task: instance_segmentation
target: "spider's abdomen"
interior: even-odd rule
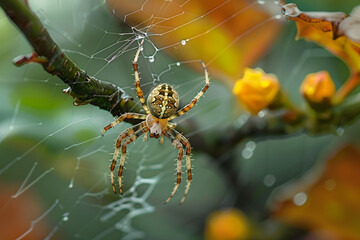
[[[153,89],[149,95],[147,100],[147,104],[152,115],[156,117],[157,118],[162,119],[167,118],[173,115],[177,110],[179,106],[179,100],[177,92],[170,85],[166,84],[160,84]]]

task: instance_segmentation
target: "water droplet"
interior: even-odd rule
[[[181,40],[181,44],[184,45],[186,45],[187,41],[185,40]]]
[[[252,141],[250,141],[246,143],[245,148],[249,149],[250,151],[254,151],[256,147],[256,143]]]
[[[331,179],[329,179],[325,182],[325,186],[326,190],[331,191],[335,189],[336,185],[336,184],[335,180]]]
[[[269,174],[265,176],[263,180],[264,185],[268,187],[269,187],[273,186],[276,180],[275,176],[271,174]]]
[[[67,212],[63,214],[63,216],[62,220],[65,222],[69,220],[69,215],[71,215]]]
[[[274,0],[274,4],[279,4],[279,1],[278,0]]]
[[[154,56],[150,56],[149,58],[149,62],[154,62],[155,58],[154,60]]]
[[[68,187],[68,188],[72,189],[70,188],[73,188],[73,182],[71,182]]]
[[[242,115],[236,120],[234,124],[236,128],[239,128],[243,126],[247,121],[249,117],[249,115],[244,114]]]
[[[304,205],[306,203],[307,199],[307,194],[303,192],[299,192],[301,193],[298,193],[294,196],[293,201],[295,205],[300,206]]]
[[[245,148],[241,151],[243,152],[241,153],[243,158],[246,159],[250,159],[252,157],[253,153],[254,152],[248,149],[249,148]]]
[[[179,62],[177,62],[176,65],[179,66],[182,64]]]
[[[266,3],[265,2],[264,0],[258,0],[258,3],[262,5]]]
[[[275,14],[275,19],[281,19],[282,17],[282,15],[278,14],[276,16]]]
[[[338,136],[342,136],[343,135],[345,131],[343,127],[338,127],[336,131],[336,133]]]
[[[266,112],[267,111],[263,110],[258,113],[258,117],[263,118],[265,116]]]

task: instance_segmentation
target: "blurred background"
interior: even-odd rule
[[[170,193],[176,180],[175,167],[177,152],[167,139],[162,145],[153,138],[145,142],[139,139],[128,147],[127,163],[124,173],[124,196],[112,194],[109,168],[115,141],[121,131],[131,126],[128,122],[120,124],[100,138],[101,130],[114,119],[111,114],[90,105],[74,106],[72,98],[61,91],[67,87],[59,78],[47,74],[38,64],[28,64],[18,68],[11,63],[16,56],[31,53],[32,49],[18,30],[0,9],[0,239],[285,239],[360,239],[360,168],[359,127],[357,121],[349,126],[342,126],[327,134],[312,136],[301,133],[278,137],[266,136],[246,139],[225,153],[215,157],[194,147],[192,159],[194,178],[188,195],[183,205],[177,206],[183,194],[185,178],[179,191],[167,205],[162,205]],[[299,88],[305,76],[310,73],[325,70],[330,73],[337,87],[341,86],[350,74],[347,66],[325,49],[304,40],[296,40],[296,25],[281,15],[280,8],[275,1],[200,1],[143,1],[37,0],[28,3],[54,39],[68,56],[91,76],[116,84],[137,101],[132,69],[132,61],[139,44],[137,37],[142,34],[148,37],[138,64],[145,94],[162,81],[173,85],[179,93],[182,106],[190,102],[205,83],[200,60],[205,61],[211,77],[211,86],[199,103],[188,113],[175,121],[188,139],[200,134],[208,144],[214,142],[220,129],[225,136],[231,133],[225,131],[229,125],[241,126],[250,116],[231,92],[235,81],[241,77],[245,67],[260,67],[266,72],[276,74],[282,87],[298,107],[306,109],[306,104],[299,93]],[[348,13],[358,4],[357,0],[336,1],[322,0],[312,1],[294,1],[302,11],[340,11]]]

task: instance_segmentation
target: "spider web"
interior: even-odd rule
[[[167,139],[162,146],[152,138],[145,142],[140,139],[128,146],[127,162],[124,177],[124,196],[113,195],[109,178],[109,167],[115,140],[120,132],[131,125],[120,124],[100,138],[101,129],[114,119],[111,115],[91,106],[72,107],[72,99],[60,92],[67,87],[57,79],[43,72],[39,66],[29,65],[15,69],[10,64],[12,58],[31,51],[27,44],[2,14],[0,21],[0,27],[9,31],[9,37],[14,41],[0,39],[7,44],[0,48],[1,59],[0,92],[1,109],[0,114],[0,181],[1,193],[0,222],[6,221],[8,211],[12,211],[22,205],[39,209],[33,212],[24,212],[24,225],[11,237],[18,239],[114,239],[189,239],[193,236],[202,237],[203,226],[206,216],[215,209],[232,206],[236,193],[232,192],[219,169],[223,158],[211,160],[209,156],[195,151],[193,156],[194,180],[187,199],[181,207],[176,206],[183,194],[183,187],[167,206],[162,205],[169,195],[175,182],[174,167],[177,152]],[[159,48],[152,41],[151,28],[159,23],[148,24],[146,28],[129,25],[127,18],[141,10],[149,1],[144,1],[142,7],[121,17],[120,25],[104,1],[45,0],[41,1],[30,1],[31,6],[66,54],[91,75],[103,80],[115,83],[137,100],[131,63],[141,38],[147,38],[139,64],[144,92],[148,92],[153,86],[163,82],[173,85],[179,93],[182,104],[188,103],[204,84],[204,75],[190,70],[189,64],[201,65],[200,58],[180,62],[167,56],[165,51],[186,46],[187,42],[200,36],[195,34],[191,39],[182,39]],[[238,178],[249,186],[259,188],[254,197],[254,208],[263,207],[271,190],[276,186],[302,174],[313,165],[319,153],[315,148],[324,146],[333,140],[328,136],[314,139],[301,135],[290,139],[269,139],[258,143],[252,140],[239,145],[236,156],[239,171]],[[293,43],[295,31],[288,30],[281,40],[282,45],[277,45],[264,60],[257,64],[279,75],[284,88],[295,93],[306,72],[313,67],[310,62],[321,58],[325,59],[324,67],[335,59],[323,50],[306,43]],[[186,137],[227,125],[234,121],[241,127],[249,115],[243,114],[235,120],[233,99],[226,87],[213,79],[207,94],[189,113],[175,121],[180,125],[190,119],[195,119],[199,127],[195,131],[185,134]],[[252,6],[265,5],[269,9],[277,9],[277,1],[252,1]],[[186,24],[193,24],[196,20],[212,13],[211,9],[204,14],[194,16]],[[155,36],[165,38],[171,29]],[[232,2],[228,0],[219,3],[219,7]],[[274,19],[280,18],[279,12],[274,11]],[[293,65],[287,69],[283,68],[285,62]],[[180,10],[189,0],[183,3],[177,3]],[[299,46],[306,51],[294,50],[294,46]],[[282,163],[290,160],[291,155],[291,166]],[[287,148],[281,148],[286,140]],[[341,127],[337,133],[344,134]],[[221,23],[213,28],[221,28]],[[207,34],[209,30],[204,30],[203,34]],[[184,10],[179,14],[189,13]]]

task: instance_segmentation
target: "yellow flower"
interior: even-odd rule
[[[320,72],[309,74],[307,75],[300,88],[300,92],[312,107],[321,106],[319,105],[326,106],[331,106],[331,101],[334,95],[335,95],[336,89],[331,77],[327,71],[320,71]]]
[[[205,231],[205,240],[242,240],[248,239],[250,234],[249,225],[247,220],[244,214],[240,211],[236,209],[230,209],[214,212],[209,216],[206,222]]]
[[[260,111],[266,108],[273,103],[277,96],[280,89],[280,85],[275,75],[270,74],[266,74],[263,70],[258,68],[259,69],[245,69],[243,78],[239,79],[235,84],[233,88],[233,92],[239,99],[243,104],[248,111],[255,115]]]

